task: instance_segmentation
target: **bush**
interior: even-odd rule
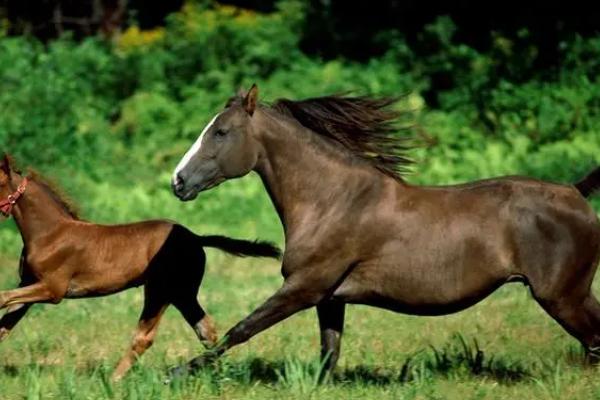
[[[0,150],[12,152],[21,162],[57,178],[82,205],[87,218],[104,222],[119,222],[155,217],[175,218],[195,229],[218,231],[227,234],[281,239],[281,227],[258,178],[228,183],[191,204],[181,204],[169,193],[169,173],[211,117],[238,88],[256,81],[268,101],[280,97],[301,98],[345,91],[381,95],[407,94],[399,107],[408,108],[416,137],[425,145],[412,154],[419,162],[409,180],[416,183],[445,184],[504,174],[525,174],[569,183],[600,162],[600,124],[599,39],[576,38],[560,47],[566,63],[559,71],[532,71],[536,50],[526,46],[526,31],[519,46],[498,35],[493,48],[484,54],[456,40],[452,20],[443,17],[427,27],[421,35],[421,48],[410,48],[398,33],[385,36],[389,50],[384,56],[359,63],[341,59],[324,61],[304,55],[298,48],[304,12],[298,1],[283,1],[275,13],[263,14],[222,6],[212,7],[190,4],[171,17],[165,30],[144,32],[131,28],[114,44],[92,38],[77,42],[66,36],[45,46],[30,38],[0,37]],[[1,251],[18,242],[13,225],[0,226]],[[447,86],[438,84],[449,77]]]

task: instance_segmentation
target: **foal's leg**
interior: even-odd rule
[[[340,350],[341,338],[343,331],[345,308],[345,304],[341,302],[333,300],[327,300],[320,303],[316,306],[319,322],[321,338],[321,358],[324,363],[324,372],[328,373],[332,371],[335,367],[339,358]]]
[[[6,312],[0,320],[0,342],[4,340],[9,334],[17,323],[22,319],[28,310],[31,306],[31,304],[18,304],[8,307]]]
[[[164,301],[162,296],[151,295],[146,285],[145,294],[144,307],[138,323],[138,326],[135,333],[130,347],[120,361],[112,376],[113,381],[117,381],[121,379],[132,366],[135,362],[153,343],[159,324],[161,318],[169,303]]]
[[[202,308],[195,297],[186,296],[188,297],[185,299],[178,299],[172,303],[180,311],[184,318],[194,331],[203,345],[207,348],[215,345],[217,341],[217,331],[212,319]]]
[[[201,368],[232,347],[246,341],[258,333],[270,327],[276,323],[302,310],[317,304],[322,298],[325,293],[313,287],[305,287],[306,283],[313,285],[314,281],[303,282],[298,279],[298,284],[288,281],[270,298],[247,317],[229,330],[221,341],[211,350],[191,361],[186,365],[174,368],[170,372],[171,377],[177,377]]]
[[[38,282],[31,285],[15,289],[0,292],[0,309],[13,305],[20,304],[51,301],[57,303],[60,299],[47,287],[46,283]]]
[[[182,258],[180,262],[182,268],[180,274],[172,284],[177,288],[172,294],[172,299],[171,303],[178,309],[186,321],[192,328],[203,345],[207,348],[215,345],[217,340],[217,332],[212,319],[202,308],[197,300],[197,296],[204,272],[205,257],[203,252],[198,252],[194,250],[188,253],[186,258]]]
[[[3,341],[17,324],[25,315],[32,304],[18,304],[11,306],[9,306],[6,312],[0,320],[0,342]],[[32,284],[35,280],[33,276],[25,269],[25,257],[23,252],[21,257],[20,268],[21,281],[18,287],[24,287]]]

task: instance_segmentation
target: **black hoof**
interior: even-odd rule
[[[188,363],[183,365],[178,366],[170,369],[164,382],[166,384],[170,384],[178,380],[180,380],[193,375],[198,371],[207,367],[214,365],[218,358],[218,355],[213,353],[209,352],[205,354],[195,358]]]
[[[187,364],[172,368],[168,371],[167,376],[163,383],[166,385],[174,383],[176,381],[181,380],[185,378],[190,375],[190,369]]]
[[[600,348],[598,347],[595,347],[587,349],[584,361],[586,365],[592,366],[596,366],[600,365]]]

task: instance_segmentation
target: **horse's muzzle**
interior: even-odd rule
[[[171,184],[174,194],[178,196],[183,191],[185,187],[185,183],[183,179],[178,172],[173,178]]]
[[[195,198],[196,191],[192,188],[186,188],[185,180],[179,173],[173,177],[171,184],[172,190],[176,197],[183,201],[187,201]]]

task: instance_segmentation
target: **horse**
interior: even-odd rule
[[[213,247],[237,256],[279,257],[280,251],[275,245],[265,242],[239,240],[221,236],[198,236],[183,226],[166,220],[156,220],[118,225],[100,225],[81,220],[75,210],[56,189],[34,171],[27,177],[14,169],[10,158],[5,155],[0,165],[0,212],[7,218],[13,215],[24,242],[19,268],[21,280],[19,288],[0,292],[0,309],[8,308],[0,322],[0,341],[4,340],[33,303],[59,303],[63,299],[74,299],[109,295],[144,284],[144,305],[131,345],[119,362],[112,376],[113,381],[121,379],[137,360],[153,343],[162,315],[169,305],[174,305],[206,347],[216,343],[217,335],[212,319],[198,303],[197,294],[203,277],[206,257],[202,247]]]
[[[285,248],[282,263],[283,286],[254,311],[228,331],[215,347],[187,363],[170,371],[172,377],[188,374],[215,361],[224,352],[301,310],[316,306],[321,337],[321,354],[326,372],[331,372],[339,357],[346,304],[362,304],[414,315],[445,315],[471,307],[508,282],[518,281],[528,286],[537,303],[585,348],[589,357],[600,357],[600,305],[590,289],[600,255],[600,225],[596,214],[586,200],[600,184],[600,168],[576,185],[557,184],[520,176],[507,176],[448,186],[420,186],[407,183],[401,174],[411,162],[406,152],[412,145],[397,134],[399,112],[394,109],[394,98],[338,95],[295,101],[282,98],[269,105],[258,102],[258,87],[254,84],[248,92],[229,99],[224,109],[213,118],[175,168],[172,178],[172,190],[181,201],[189,201],[224,181],[255,172],[260,176],[284,228]]]

